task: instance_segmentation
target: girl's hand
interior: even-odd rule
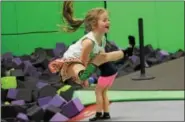
[[[88,80],[84,81],[82,84],[83,88],[88,88],[89,87],[89,83]]]

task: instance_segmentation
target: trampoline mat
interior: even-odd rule
[[[115,102],[110,105],[110,108],[111,120],[107,120],[110,121],[184,121],[184,101],[141,101],[139,102]],[[87,119],[81,120],[84,121],[88,121],[89,118],[85,118]]]

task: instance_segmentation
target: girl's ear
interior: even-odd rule
[[[97,21],[91,24],[91,26],[92,30],[96,28],[97,28],[98,24],[98,21]]]

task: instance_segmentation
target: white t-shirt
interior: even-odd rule
[[[82,50],[82,42],[83,40],[88,38],[89,39],[93,41],[94,43],[94,47],[90,55],[92,57],[97,54],[101,51],[104,50],[106,43],[105,37],[102,38],[102,46],[99,46],[96,39],[95,38],[93,34],[93,32],[90,32],[88,33],[81,38],[75,43],[69,46],[68,50],[64,53],[63,57],[64,59],[73,58],[80,58]]]

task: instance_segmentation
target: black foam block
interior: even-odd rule
[[[119,50],[119,47],[113,42],[115,41],[107,41],[105,48],[106,53],[107,52],[110,52]]]
[[[25,81],[29,81],[36,82],[40,79],[35,77],[29,76],[25,76]]]
[[[1,117],[4,118],[15,118],[16,117],[18,113],[26,113],[26,107],[25,106],[13,105],[9,104],[11,105],[2,105],[1,108]]]
[[[51,119],[56,113],[60,113],[62,110],[61,109],[56,107],[52,105],[48,105],[45,110],[44,120],[47,121]]]
[[[25,105],[27,108],[27,110],[32,107],[38,104],[36,103],[38,102],[29,102],[31,103],[26,103]]]
[[[19,88],[21,89],[18,89],[16,97],[17,100],[23,100],[27,102],[31,102],[32,100],[32,91],[29,89],[23,88]]]
[[[183,56],[185,56],[185,52],[181,49],[179,49],[179,50],[172,54],[171,57],[173,59],[179,58]]]
[[[155,65],[160,63],[159,59],[158,61],[157,58],[153,57],[150,57],[146,59],[146,62],[150,65]]]
[[[1,66],[1,77],[7,76],[6,75],[6,70],[2,64]]]
[[[38,97],[38,90],[32,90],[32,99],[33,101],[37,101]]]
[[[69,79],[65,81],[64,85],[71,85],[74,90],[78,90],[83,88],[82,85],[78,84],[71,79]]]
[[[120,65],[122,66],[118,68],[119,71],[127,69],[127,68],[134,69],[134,66],[131,60],[126,60],[123,65]]]
[[[46,52],[48,57],[54,57],[53,49],[45,49],[45,53]]]
[[[20,59],[23,61],[27,61],[31,59],[30,55],[22,55],[21,57],[20,55]]]
[[[68,90],[64,92],[60,92],[60,96],[62,97],[67,101],[68,101],[72,100],[75,89],[74,87],[73,89],[73,85],[72,87],[68,89]]]
[[[57,89],[61,88],[61,87],[65,85],[61,82],[57,82],[59,83],[52,84],[53,87]]]
[[[153,51],[154,53],[154,50],[151,44],[149,44],[145,46],[144,49],[144,54],[146,55],[150,55]]]
[[[2,64],[3,64],[5,69],[8,70],[12,69],[14,66],[14,62],[13,64],[12,59],[7,59],[7,60],[2,62]]]
[[[7,52],[2,55],[2,60],[13,59],[13,57],[12,52]]]
[[[43,120],[44,116],[44,112],[42,108],[36,105],[33,106],[27,110],[27,115],[30,120],[39,121]]]
[[[61,82],[61,77],[59,75],[53,74],[49,71],[47,70],[45,70],[39,78],[40,79],[47,81],[49,84],[54,84],[60,82]]]
[[[18,80],[17,81],[17,88],[25,88],[25,86],[24,81]]]
[[[33,77],[39,78],[42,74],[42,73],[37,71],[37,69],[33,69],[29,71],[29,75]]]
[[[47,85],[39,89],[38,94],[38,96],[39,98],[49,96],[55,96],[57,89],[51,86],[51,85]]]
[[[40,75],[37,73],[37,69],[32,65],[30,61],[25,61],[23,62],[24,64],[24,74],[27,75],[35,77],[38,77]]]
[[[16,122],[16,118],[5,118],[4,120],[7,122]]]
[[[24,84],[25,88],[32,90],[36,90],[37,88],[36,87],[36,83],[38,82],[32,81],[25,81]]]
[[[11,76],[15,76],[17,80],[25,81],[24,80],[24,73],[22,69],[14,69],[16,70],[12,70],[10,73]]]
[[[47,55],[46,51],[42,48],[35,48],[35,51],[31,57],[32,59],[32,64],[36,67],[42,67],[43,65],[44,60],[46,59]]]
[[[7,100],[6,96],[7,97],[8,90],[6,89],[2,89],[1,87],[1,101],[3,102]]]
[[[52,75],[54,74],[50,75],[49,80],[48,78],[49,83],[54,83],[61,82],[61,77],[58,75]]]
[[[3,119],[1,119],[1,122],[9,122],[7,120]]]

